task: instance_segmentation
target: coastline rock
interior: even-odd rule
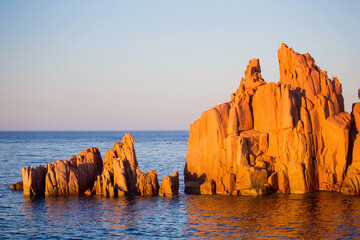
[[[11,190],[23,190],[23,181],[21,181],[14,184],[11,184],[10,187]]]
[[[346,194],[355,195],[360,195],[360,132],[360,103],[354,103],[351,115],[352,121],[352,126],[350,140],[350,152],[349,156],[351,163],[347,170],[347,173],[342,186],[341,191]]]
[[[102,159],[99,150],[93,147],[82,151],[76,156],[72,156],[69,160],[52,162],[45,166],[31,167],[23,168],[22,170],[24,190],[24,195],[34,196],[35,195],[58,195],[81,194],[88,188],[92,188],[98,174],[100,174],[102,170]]]
[[[45,177],[47,172],[46,168],[40,165],[37,167],[30,167],[22,168],[23,188],[23,193],[25,196],[42,195],[44,194],[45,190]]]
[[[107,196],[150,195],[158,195],[159,191],[159,186],[157,176],[157,171],[151,170],[143,174],[138,167],[138,164],[134,147],[134,141],[132,135],[127,133],[120,142],[115,143],[112,150],[107,150],[104,159],[104,168],[102,174],[98,176],[94,184],[92,191],[99,195]]]
[[[353,125],[360,126],[360,105],[354,105],[352,116],[345,112],[341,84],[336,77],[329,79],[326,71],[322,71],[315,63],[314,59],[308,54],[300,54],[295,52],[282,43],[278,51],[280,78],[279,83],[266,83],[261,76],[261,70],[258,58],[250,60],[245,72],[245,81],[241,80],[239,88],[231,95],[231,100],[202,113],[200,119],[196,120],[190,127],[187,158],[184,170],[185,193],[204,194],[250,195],[268,194],[273,192],[290,193],[303,193],[320,190],[340,191],[345,182],[349,182],[347,172],[355,172],[354,167],[348,167],[352,161],[348,159],[354,139],[349,139],[352,133]],[[353,152],[360,153],[355,143]],[[209,190],[214,185],[215,191]]]
[[[49,163],[47,166],[47,171],[45,185],[45,195],[67,195],[84,193],[87,188],[92,188],[97,176],[101,173],[102,167],[102,159],[99,150],[96,148],[89,148],[82,151],[76,156],[71,157],[68,161],[63,161],[59,160],[56,162]]]
[[[178,172],[174,172],[174,173],[170,175],[163,178],[160,188],[159,193],[160,196],[169,196],[178,195],[179,185],[179,174]]]

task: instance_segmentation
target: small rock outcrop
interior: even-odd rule
[[[11,184],[10,187],[11,190],[23,190],[23,181],[21,181],[14,184]]]
[[[179,174],[178,172],[174,172],[174,173],[170,175],[163,178],[160,188],[159,193],[160,196],[171,196],[178,195],[179,185]]]
[[[45,195],[67,195],[84,193],[85,190],[93,186],[94,182],[96,179],[97,175],[101,174],[102,168],[102,159],[100,153],[98,149],[93,147],[94,148],[89,148],[82,151],[75,157],[75,155],[68,160],[63,161],[59,160],[55,162],[50,163],[45,167],[47,167],[47,171],[45,183]]]
[[[45,191],[45,179],[47,171],[47,168],[43,166],[40,165],[36,167],[30,167],[22,168],[23,189],[23,194],[27,196],[42,195],[44,195]]]
[[[280,78],[278,83],[267,83],[263,80],[258,58],[250,60],[245,72],[245,79],[241,79],[240,86],[231,96],[231,100],[202,113],[200,119],[196,120],[190,127],[187,158],[184,171],[186,193],[204,194],[259,195],[277,192],[284,193],[303,193],[320,190],[351,192],[360,193],[360,158],[358,163],[357,157],[360,153],[358,135],[360,105],[354,104],[352,116],[344,111],[344,103],[341,84],[336,77],[329,79],[326,71],[322,71],[309,54],[298,54],[282,43],[278,51]]]
[[[22,168],[24,195],[32,196],[35,195],[62,195],[79,194],[83,193],[87,188],[92,187],[96,179],[97,175],[101,174],[102,168],[102,159],[99,150],[93,147],[82,151],[76,156],[72,156],[69,160],[52,162],[45,166],[32,167]]]
[[[115,143],[112,150],[107,150],[104,160],[104,165],[98,148],[93,147],[83,150],[76,156],[69,157],[69,160],[52,162],[44,166],[32,167],[27,167],[22,169],[23,181],[11,185],[10,188],[14,190],[23,190],[24,194],[29,196],[40,195],[67,195],[78,194],[112,196],[159,195],[159,185],[156,171],[152,170],[148,172],[142,173],[139,169],[134,146],[134,140],[131,134],[126,133],[121,142]],[[179,174],[176,172],[171,175],[164,178],[161,189],[160,195],[165,196],[172,196],[178,194],[179,184]]]
[[[142,195],[158,195],[159,191],[159,185],[156,171],[150,170],[149,172],[143,173],[139,169],[134,147],[134,141],[131,134],[125,134],[121,142],[115,143],[112,150],[107,150],[104,159],[104,169],[101,175],[98,176],[93,188],[92,193],[99,195],[107,196]]]

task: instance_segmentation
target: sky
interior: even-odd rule
[[[319,67],[327,71],[329,77],[337,76],[342,84],[346,111],[350,112],[353,101],[358,103],[357,90],[360,86],[360,78],[357,71],[360,67],[360,1],[160,1],[10,1],[0,0],[0,130],[187,130],[192,122],[199,118],[202,112],[218,104],[229,101],[231,94],[237,89],[249,60],[259,57],[263,76],[266,82],[279,82],[277,51],[282,41],[299,53],[310,53]]]

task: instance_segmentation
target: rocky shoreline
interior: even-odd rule
[[[280,78],[278,83],[266,83],[262,77],[258,58],[250,60],[245,72],[245,78],[241,80],[240,86],[231,96],[231,100],[202,113],[201,118],[195,121],[190,127],[187,158],[184,172],[186,193],[241,195],[259,195],[275,193],[303,193],[321,190],[342,192],[346,194],[360,195],[360,103],[354,103],[351,115],[345,111],[341,85],[336,76],[329,80],[326,71],[322,71],[309,54],[298,54],[282,43],[278,51]]]
[[[82,151],[76,156],[72,156],[69,160],[52,162],[44,166],[22,168],[22,173],[23,181],[9,187],[14,190],[23,190],[24,195],[28,196],[43,195],[47,196],[54,195],[63,195],[82,194],[91,195],[114,196],[156,195],[167,196],[178,195],[179,183],[179,178],[178,171],[164,178],[160,187],[158,182],[157,171],[151,170],[143,174],[139,169],[134,146],[134,141],[131,134],[125,134],[121,142],[115,143],[113,149],[106,152],[103,163],[99,150],[95,147],[89,148]]]
[[[186,194],[260,195],[278,193],[304,193],[318,191],[336,191],[352,195],[360,195],[360,103],[354,103],[351,114],[344,111],[344,103],[341,84],[336,76],[329,80],[326,71],[321,70],[309,54],[298,54],[282,43],[278,51],[280,78],[278,83],[266,83],[261,74],[259,59],[250,60],[239,87],[231,96],[231,100],[202,113],[200,118],[191,124],[184,172]],[[86,149],[64,161],[60,160],[42,166],[22,168],[23,181],[9,186],[14,190],[23,190],[24,195],[30,196],[41,195],[62,195],[79,194],[109,196],[124,196],[147,195],[173,196],[179,193],[179,173],[176,172],[164,178],[159,186],[157,172],[153,170],[143,173],[139,169],[134,146],[134,140],[131,134],[125,134],[121,142],[115,143],[113,149],[107,150],[103,162],[98,148],[94,147]]]

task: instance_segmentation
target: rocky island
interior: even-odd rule
[[[231,100],[202,113],[200,118],[191,125],[184,171],[185,193],[192,194],[259,195],[277,193],[303,193],[321,190],[328,191],[337,191],[353,195],[360,195],[360,103],[354,103],[351,114],[344,111],[344,102],[342,94],[342,87],[336,76],[329,80],[326,71],[321,70],[309,54],[298,54],[282,43],[278,51],[280,78],[278,83],[266,83],[261,74],[259,59],[250,60],[239,87],[231,96]],[[176,172],[164,178],[159,187],[157,173],[154,169],[142,174],[139,168],[134,147],[134,140],[131,134],[125,134],[121,142],[115,143],[112,150],[107,150],[103,161],[98,148],[94,147],[83,150],[77,156],[73,156],[68,160],[52,162],[44,166],[22,168],[23,181],[9,186],[14,190],[23,190],[24,195],[63,195],[78,194],[112,196],[155,195],[167,196],[178,195],[180,175]]]
[[[309,54],[298,54],[283,43],[278,50],[280,77],[279,83],[266,83],[262,77],[258,58],[250,60],[239,87],[231,96],[231,100],[202,113],[200,119],[196,120],[190,127],[187,158],[184,173],[186,193],[201,194],[258,195],[277,193],[305,193],[319,190],[338,191],[348,194],[360,195],[360,103],[354,103],[351,115],[344,111],[344,102],[342,94],[342,87],[336,76],[329,80],[326,71],[321,70]]]
[[[165,196],[178,195],[179,182],[178,171],[164,178],[160,188],[158,183],[157,172],[152,170],[143,174],[139,169],[134,146],[134,141],[131,134],[125,134],[121,142],[115,143],[112,150],[107,150],[103,162],[98,148],[94,147],[83,150],[76,156],[72,156],[69,160],[52,162],[44,166],[22,168],[22,175],[23,181],[16,184],[11,185],[10,188],[16,190],[23,190],[24,195],[30,196],[39,195],[65,195],[80,194],[110,196],[158,195]]]

